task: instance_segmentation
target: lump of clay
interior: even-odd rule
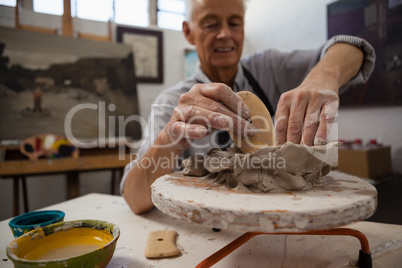
[[[204,158],[201,154],[197,154],[183,160],[182,165],[183,169],[183,173],[190,176],[195,176],[199,177],[207,175],[209,172],[204,166]]]
[[[227,149],[229,151],[222,151],[217,148],[212,149],[206,156],[199,155],[193,156],[192,160],[184,161],[183,164],[184,168],[183,173],[187,175],[198,176],[206,176],[207,179],[213,179],[215,182],[224,184],[230,188],[246,188],[255,192],[279,192],[287,190],[296,190],[307,189],[320,183],[321,177],[329,173],[332,167],[337,165],[337,143],[330,143],[326,145],[312,146],[307,146],[290,143],[286,143],[281,146],[271,146],[261,148],[249,153],[244,153],[233,147]],[[196,165],[198,169],[194,169],[194,163],[199,163],[203,158],[203,165]]]

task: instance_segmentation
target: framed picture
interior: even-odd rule
[[[138,98],[132,47],[121,43],[109,43],[47,34],[4,27],[0,28],[0,140],[24,140],[29,137],[41,134],[49,134],[65,136],[69,133],[79,141],[85,140],[96,141],[106,138],[121,137],[130,137],[134,140],[141,138],[141,129],[138,122],[133,120],[124,127],[119,128],[118,118],[122,115],[125,119],[132,115],[139,115]]]
[[[163,43],[162,32],[142,29],[117,26],[117,41],[132,46],[134,57],[136,81],[140,83],[163,83]]]
[[[327,28],[328,38],[341,34],[351,35],[361,37],[370,43],[374,49],[376,54],[375,68],[367,82],[367,83],[354,86],[340,95],[340,106],[402,106],[402,92],[401,88],[402,66],[401,60],[402,50],[401,34],[402,16],[402,0],[377,0],[375,1],[363,0],[358,1],[336,1],[327,5]]]

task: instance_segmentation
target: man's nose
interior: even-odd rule
[[[220,29],[220,30],[217,37],[218,39],[222,39],[229,38],[231,36],[231,32],[229,26],[227,25],[223,25]]]

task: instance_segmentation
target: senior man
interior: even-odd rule
[[[264,102],[271,114],[275,114],[275,126],[278,145],[289,142],[310,146],[316,144],[324,144],[339,105],[339,92],[346,89],[349,85],[366,82],[374,67],[375,56],[373,48],[365,41],[359,38],[350,36],[337,36],[329,40],[318,50],[283,53],[273,50],[267,50],[241,59],[244,37],[245,0],[188,0],[187,20],[183,22],[183,32],[189,43],[195,45],[200,64],[194,76],[166,90],[159,95],[153,105],[153,112],[149,120],[150,133],[145,133],[146,144],[139,149],[139,158],[126,166],[121,186],[121,190],[126,201],[134,213],[144,213],[153,207],[150,185],[158,178],[173,171],[179,157],[186,157],[198,153],[206,153],[213,147],[217,146],[220,135],[216,135],[217,131],[230,129],[244,136],[254,136],[256,131],[249,121],[250,113],[249,108],[235,92],[246,90],[256,93]]]

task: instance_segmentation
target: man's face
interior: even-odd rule
[[[195,0],[192,17],[189,27],[189,31],[186,35],[188,41],[196,46],[197,53],[200,60],[202,69],[207,73],[230,68],[236,68],[241,56],[244,37],[244,6],[242,0]]]

